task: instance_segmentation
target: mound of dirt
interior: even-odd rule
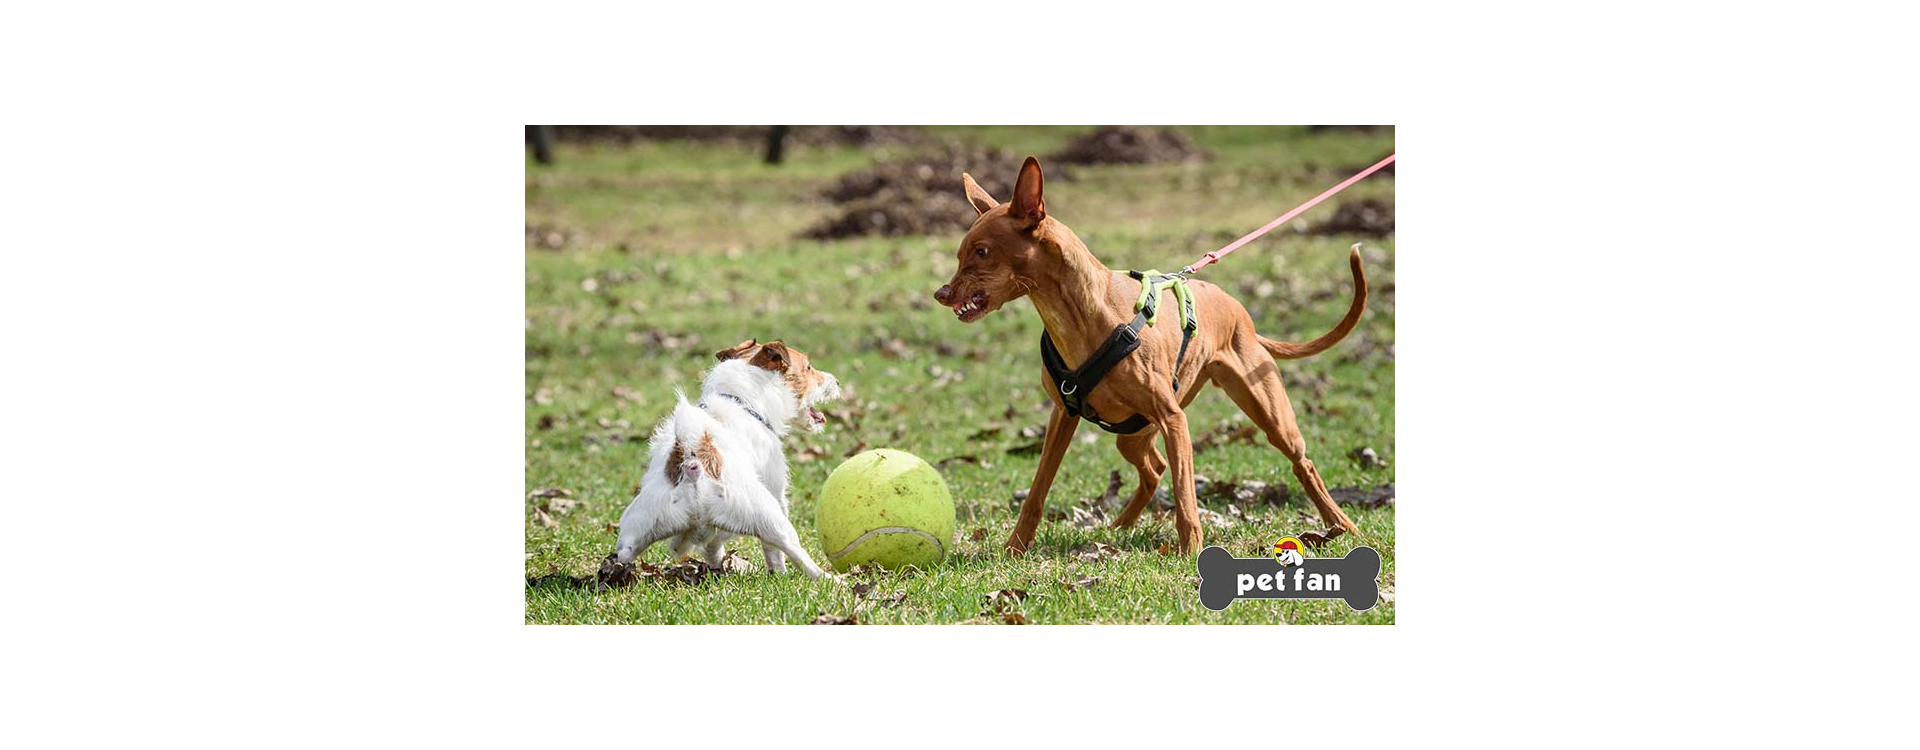
[[[850,204],[842,214],[816,225],[805,232],[804,236],[814,239],[830,239],[871,235],[892,236],[944,234],[963,232],[971,226],[977,213],[955,189],[951,194],[925,193],[896,197],[891,192]]]
[[[554,125],[555,140],[570,142],[591,142],[602,141],[625,143],[643,140],[682,140],[735,142],[758,145],[764,144],[771,126],[762,125]],[[927,137],[921,129],[909,126],[814,125],[810,126],[793,126],[785,141],[790,145],[845,145],[862,146],[919,143]]]
[[[846,175],[824,191],[823,196],[836,203],[844,204],[876,196],[888,191],[903,193],[923,192],[961,194],[962,173],[970,173],[981,186],[998,199],[1004,200],[1010,195],[1024,158],[1010,150],[948,143],[936,150],[878,164],[871,168]],[[1049,173],[1049,180],[1065,177]]]
[[[1206,159],[1208,155],[1183,134],[1169,130],[1123,126],[1104,126],[1092,132],[1073,139],[1062,150],[1048,157],[1048,163],[1071,164],[1139,164],[1197,161]]]
[[[1323,235],[1340,234],[1354,234],[1378,236],[1385,236],[1394,233],[1394,215],[1393,204],[1372,198],[1342,202],[1332,217],[1313,226],[1310,233]]]
[[[962,233],[971,226],[977,214],[963,196],[962,173],[969,173],[991,194],[1004,201],[1010,194],[1023,158],[1013,151],[948,143],[938,149],[887,162],[842,177],[821,193],[826,199],[845,207],[842,213],[807,230],[802,236],[818,240],[870,235],[893,236]],[[1065,171],[1055,170],[1047,176],[1052,180],[1067,179]]]

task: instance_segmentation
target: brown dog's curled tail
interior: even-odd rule
[[[1352,246],[1350,257],[1350,266],[1353,278],[1354,298],[1349,310],[1337,326],[1327,333],[1304,344],[1298,344],[1272,340],[1260,337],[1260,342],[1269,354],[1276,359],[1299,359],[1320,353],[1330,348],[1342,340],[1357,326],[1364,310],[1367,294],[1367,287],[1361,264],[1360,243]]]

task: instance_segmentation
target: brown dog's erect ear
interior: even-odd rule
[[[732,359],[738,358],[758,345],[755,339],[750,338],[730,347],[716,352],[716,359],[723,362]]]
[[[983,214],[1000,203],[988,194],[968,173],[963,173],[963,184],[966,196],[968,200],[976,210],[977,214]]]
[[[765,343],[748,363],[752,365],[774,372],[784,372],[788,370],[790,357],[788,356],[787,349],[781,341],[777,340]]]
[[[1045,218],[1041,171],[1039,163],[1036,158],[1029,156],[1021,168],[1011,201],[1009,215],[1024,222],[1029,226],[1036,225]]]

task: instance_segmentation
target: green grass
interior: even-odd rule
[[[818,489],[841,456],[860,443],[909,451],[933,461],[971,455],[944,470],[958,507],[960,539],[948,559],[932,571],[880,575],[864,600],[842,584],[764,573],[758,540],[738,539],[730,546],[753,562],[747,571],[684,587],[649,582],[598,594],[556,582],[526,589],[528,623],[804,623],[821,614],[858,615],[862,623],[999,622],[982,614],[984,594],[1012,587],[1036,594],[1015,608],[1035,623],[1392,623],[1394,603],[1355,613],[1339,602],[1240,602],[1219,613],[1198,605],[1193,557],[1158,553],[1175,536],[1171,520],[1153,517],[1132,530],[1082,529],[1061,521],[1043,522],[1034,550],[1014,561],[999,551],[1038,458],[1007,451],[1030,442],[1018,432],[1047,418],[1037,352],[1038,318],[1024,299],[972,326],[961,326],[930,295],[951,273],[959,235],[816,242],[792,237],[834,209],[816,196],[820,186],[885,154],[845,148],[793,148],[787,165],[769,169],[745,146],[645,141],[627,147],[560,147],[557,167],[527,166],[527,224],[568,234],[562,249],[526,246],[526,488],[565,487],[580,504],[542,524],[526,502],[526,575],[590,574],[612,545],[615,525],[645,467],[645,437],[681,388],[694,394],[714,351],[746,337],[783,338],[841,378],[846,393],[824,435],[790,437],[792,518],[814,557],[824,559],[812,523]],[[1048,212],[1069,224],[1111,268],[1174,268],[1269,219],[1393,148],[1390,135],[1308,132],[1291,128],[1186,128],[1215,158],[1203,164],[1076,168],[1072,179],[1048,183]],[[1338,320],[1348,302],[1346,246],[1363,239],[1372,297],[1361,328],[1331,352],[1279,365],[1313,457],[1328,484],[1370,487],[1394,481],[1393,241],[1298,234],[1283,228],[1203,272],[1245,302],[1264,335],[1297,341],[1320,334]],[[1323,526],[1303,515],[1301,492],[1281,454],[1262,443],[1222,445],[1196,457],[1197,472],[1211,478],[1289,484],[1292,505],[1253,509],[1228,527],[1208,526],[1206,540],[1241,556],[1265,555],[1279,536]],[[1102,492],[1117,468],[1129,493],[1135,478],[1104,432],[1083,424],[1048,501],[1057,512]],[[1381,551],[1383,592],[1393,590],[1394,510],[1349,508],[1364,537],[1343,536],[1318,554],[1337,555],[1362,542]],[[941,128],[948,134],[1043,154],[1059,147],[1077,128]],[[1196,433],[1245,418],[1211,386],[1188,410]],[[1071,551],[1098,540],[1121,549],[1118,558],[1083,563]],[[1392,179],[1366,179],[1342,196],[1392,196]],[[1374,448],[1389,466],[1365,470],[1344,454],[1362,445]],[[1091,589],[1068,591],[1059,581],[1084,575],[1101,579]],[[970,438],[995,423],[1006,426],[996,436]],[[643,559],[668,563],[663,544]],[[1307,215],[1324,220],[1332,203]]]

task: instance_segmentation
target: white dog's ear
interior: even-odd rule
[[[781,341],[775,340],[762,345],[759,350],[750,361],[751,365],[775,372],[786,372],[789,367],[790,357],[787,349]]]
[[[989,194],[967,173],[963,173],[963,183],[965,194],[969,202],[976,210],[977,214],[983,214],[1000,204]]]
[[[758,345],[755,339],[750,338],[730,347],[716,352],[716,359],[723,362],[732,359],[739,358]]]

